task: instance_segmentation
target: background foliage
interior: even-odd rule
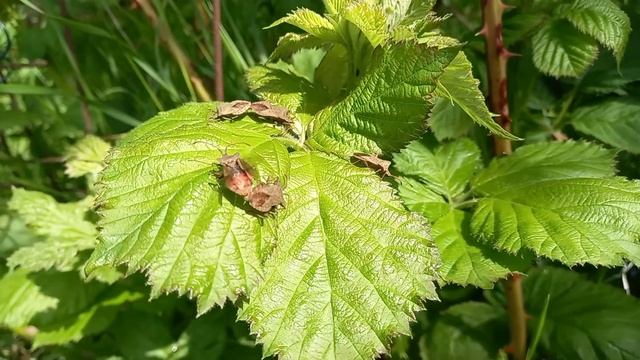
[[[503,278],[516,271],[525,274],[524,289],[532,358],[630,359],[639,357],[640,318],[636,269],[625,261],[640,262],[640,193],[638,161],[640,130],[639,46],[640,4],[633,1],[592,0],[510,1],[515,7],[504,14],[505,44],[519,56],[510,59],[508,73],[514,137],[497,126],[486,106],[487,78],[480,4],[465,0],[380,2],[397,12],[384,12],[371,1],[266,1],[223,0],[224,83],[226,99],[267,99],[288,108],[300,120],[288,131],[246,117],[232,122],[210,122],[215,105],[181,105],[200,98],[190,79],[189,65],[209,89],[214,82],[210,3],[152,0],[158,18],[189,60],[179,62],[167,48],[167,37],[133,1],[4,1],[0,4],[0,75],[0,358],[247,359],[281,355],[293,358],[331,348],[337,358],[370,358],[381,351],[396,359],[503,358],[510,352]],[[221,189],[211,171],[221,152],[238,152],[255,166],[260,181],[280,178],[288,200],[274,217],[254,216],[238,198]],[[384,179],[347,161],[354,152],[374,153],[393,162],[392,176]],[[493,160],[489,131],[518,141],[513,156]],[[631,284],[622,290],[621,272]],[[430,130],[422,135],[426,113]]]

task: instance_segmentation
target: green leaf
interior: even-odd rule
[[[570,77],[580,77],[594,61],[598,54],[597,42],[587,35],[577,30],[566,20],[558,20],[550,23],[540,28],[532,38],[533,44],[533,60],[536,67],[544,73],[557,77],[567,76]]]
[[[427,359],[458,359],[491,360],[498,359],[498,352],[507,340],[501,336],[503,332],[497,329],[503,329],[506,325],[505,315],[503,310],[482,302],[466,302],[452,306],[439,315],[429,334],[425,334],[420,340],[421,346],[427,354]]]
[[[100,266],[126,264],[130,271],[145,270],[148,274],[153,296],[172,291],[198,297],[198,310],[202,313],[216,304],[223,304],[227,298],[233,300],[252,289],[261,277],[261,265],[259,259],[261,219],[247,212],[244,200],[224,189],[214,173],[220,167],[216,164],[225,151],[230,154],[238,153],[253,169],[255,178],[260,181],[279,179],[285,187],[289,164],[286,147],[272,138],[282,134],[276,128],[257,123],[246,117],[232,121],[209,121],[215,110],[214,104],[188,104],[175,110],[160,114],[134,130],[113,149],[103,170],[98,188],[98,201],[100,208],[101,241],[92,255],[87,272]]]
[[[142,294],[124,291],[107,299],[103,300],[78,314],[74,314],[68,318],[41,326],[33,341],[33,348],[49,345],[60,345],[78,341],[87,336],[99,333],[105,330],[113,321],[122,304],[142,298]]]
[[[77,261],[77,255],[80,251],[93,248],[95,244],[97,236],[96,226],[84,218],[94,199],[90,197],[79,202],[62,204],[57,202],[50,196],[43,193],[16,188],[9,204],[10,209],[17,212],[35,234],[45,237],[44,240],[16,250],[8,259],[9,267],[14,268],[19,266],[33,271],[44,270],[55,268],[61,271],[71,270],[73,266]]]
[[[71,271],[78,260],[77,256],[78,248],[75,243],[67,244],[54,241],[42,241],[29,246],[18,249],[7,259],[7,265],[11,268],[21,267],[30,271],[36,271],[54,268],[60,271]],[[88,248],[94,247],[92,242]]]
[[[427,184],[432,190],[446,197],[450,203],[454,198],[463,194],[472,175],[481,166],[480,151],[476,145],[469,139],[463,139],[439,146],[415,140],[399,153],[394,155],[394,167],[404,175],[416,177]]]
[[[341,101],[335,105],[325,108],[314,117],[313,127],[309,140],[311,146],[345,156],[357,152],[374,153],[396,152],[408,142],[421,134],[425,126],[425,117],[432,105],[428,97],[433,94],[439,76],[457,53],[457,48],[438,49],[420,45],[410,42],[405,42],[381,49],[376,53],[368,71],[353,90]]]
[[[532,316],[531,329],[535,329],[540,319],[547,296],[551,295],[541,340],[541,344],[558,358],[591,360],[602,359],[636,359],[640,354],[640,345],[637,340],[640,336],[640,302],[634,297],[626,295],[621,289],[605,284],[592,283],[584,279],[580,274],[557,268],[546,267],[546,268],[532,272],[523,282],[527,313]]]
[[[103,161],[106,156],[110,146],[109,144],[100,138],[93,135],[88,135],[66,150],[65,156],[65,173],[70,177],[80,177],[88,174],[95,175],[103,169]]]
[[[13,329],[28,325],[31,319],[37,314],[56,307],[58,303],[58,299],[50,296],[42,292],[40,287],[29,276],[29,272],[23,269],[19,269],[6,274],[0,281],[0,316],[0,325],[6,326]]]
[[[318,14],[311,10],[304,8],[296,9],[296,10],[284,17],[276,21],[267,28],[270,28],[285,23],[295,26],[316,37],[324,41],[333,42],[341,42],[341,39],[339,35],[336,31],[333,24],[326,18]]]
[[[486,197],[480,199],[473,215],[472,228],[474,235],[500,249],[515,253],[525,248],[533,250],[536,254],[558,260],[569,265],[586,262],[595,264],[612,265],[621,264],[624,257],[633,260],[640,259],[640,247],[637,243],[640,232],[640,183],[612,177],[614,172],[613,152],[587,143],[559,142],[524,146],[508,157],[496,160],[487,168],[476,176],[472,183],[475,192]]]
[[[595,105],[582,107],[575,110],[571,116],[573,126],[578,130],[616,147],[636,154],[640,153],[640,113],[640,103],[626,100],[611,100]]]
[[[287,33],[279,39],[276,47],[270,56],[268,61],[274,62],[281,59],[287,59],[293,55],[293,54],[302,49],[306,49],[323,48],[326,42],[314,36],[307,34]]]
[[[459,106],[453,103],[447,98],[438,97],[431,112],[429,120],[429,126],[437,140],[441,142],[445,140],[457,139],[466,136],[472,129],[474,123],[467,113]]]
[[[386,349],[393,335],[410,333],[409,323],[414,317],[413,312],[422,308],[421,299],[436,297],[432,281],[436,271],[437,256],[424,219],[406,211],[393,195],[392,189],[369,169],[356,167],[344,160],[317,152],[301,153],[292,154],[291,177],[285,194],[289,204],[275,215],[279,230],[276,249],[265,265],[265,278],[250,296],[250,302],[242,311],[241,318],[250,322],[252,330],[264,346],[264,355],[277,354],[288,359],[371,359]]]
[[[455,283],[463,286],[470,285],[486,288],[493,288],[494,282],[507,276],[521,266],[524,260],[497,251],[485,244],[479,243],[472,238],[469,226],[471,214],[460,210],[451,209],[449,213],[441,217],[433,224],[432,235],[441,256],[442,266],[438,269],[445,282]]]
[[[487,168],[477,174],[472,180],[472,185],[475,192],[485,195],[498,194],[504,190],[510,190],[510,187],[531,185],[547,180],[582,178],[603,178],[615,176],[615,167],[614,152],[593,144],[582,142],[566,141],[568,142],[546,142],[523,146],[519,148],[510,156],[493,160]]]
[[[351,2],[343,9],[342,16],[357,27],[367,39],[371,45],[374,48],[384,43],[387,37],[387,18],[386,18],[381,5],[374,3],[368,0],[356,0]]]
[[[0,215],[0,258],[5,257],[9,255],[16,250],[22,247],[31,245],[41,240],[31,231],[27,227],[23,220],[16,214],[10,214],[6,215]]]
[[[398,186],[398,193],[404,204],[411,211],[423,214],[430,222],[434,222],[444,215],[451,209],[451,205],[447,203],[443,196],[437,193],[428,185],[410,178],[400,178],[400,182]]]
[[[340,14],[343,10],[346,5],[351,1],[349,0],[323,0],[323,2],[329,14]]]
[[[276,68],[265,66],[257,66],[249,69],[246,74],[250,89],[255,92],[261,97],[273,103],[277,104],[286,108],[293,113],[302,114],[314,114],[327,104],[328,99],[328,95],[315,87],[310,83],[295,75]]]
[[[582,32],[596,39],[604,46],[612,50],[619,64],[623,56],[625,48],[631,31],[631,27],[629,17],[616,4],[609,0],[578,0],[566,8],[564,16],[578,29]]]
[[[520,139],[505,130],[495,122],[485,103],[485,99],[482,93],[479,89],[479,81],[473,77],[471,62],[466,57],[462,50],[458,54],[445,69],[442,75],[438,80],[438,85],[436,91],[437,95],[444,98],[449,99],[456,105],[460,107],[475,123],[488,129],[493,133],[505,138],[513,140]]]

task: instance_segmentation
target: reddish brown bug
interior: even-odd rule
[[[249,171],[250,167],[242,160],[240,158],[239,153],[231,155],[223,155],[219,160],[219,162],[222,167],[222,175],[226,187],[233,192],[241,196],[246,197],[250,194],[253,188],[253,177]]]
[[[367,167],[384,176],[392,176],[389,169],[391,162],[386,160],[380,159],[377,155],[373,154],[369,154],[356,152],[352,155],[353,159],[362,163]]]
[[[252,207],[257,210],[263,212],[268,212],[273,208],[282,204],[284,199],[282,189],[280,184],[277,180],[273,183],[261,183],[254,188],[247,198],[247,200]]]

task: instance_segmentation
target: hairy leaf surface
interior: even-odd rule
[[[409,334],[413,312],[422,308],[421,299],[436,297],[432,281],[437,261],[437,252],[429,237],[425,219],[404,210],[391,189],[368,169],[359,168],[343,160],[317,152],[305,153],[292,154],[291,176],[286,192],[287,206],[275,216],[279,226],[277,247],[265,266],[265,279],[251,294],[249,303],[243,310],[241,318],[249,321],[260,342],[264,344],[265,355],[277,354],[290,359],[369,359],[384,351],[394,334]]]
[[[425,127],[426,116],[433,103],[429,99],[435,90],[437,81],[444,69],[448,65],[458,52],[457,48],[438,49],[405,41],[382,49],[375,54],[368,71],[353,90],[340,102],[324,109],[315,116],[309,142],[313,147],[335,153],[342,156],[348,156],[355,152],[380,153],[397,151],[408,142],[421,134]]]
[[[153,296],[170,290],[197,296],[200,313],[250,290],[261,276],[259,253],[261,238],[259,228],[261,220],[248,212],[244,200],[223,189],[214,173],[219,168],[216,164],[225,151],[229,154],[237,153],[253,168],[256,178],[264,181],[278,179],[285,185],[289,166],[287,149],[271,137],[280,134],[279,130],[244,118],[234,121],[213,121],[209,119],[216,107],[210,104],[189,104],[177,109],[157,116],[132,132],[109,156],[108,165],[102,174],[98,190],[101,218],[101,241],[92,255],[89,271],[99,266],[126,264],[130,271],[145,270],[149,277]]]

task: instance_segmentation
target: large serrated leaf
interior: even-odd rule
[[[523,282],[527,314],[531,315],[530,329],[536,329],[540,323],[545,303],[549,301],[542,331],[541,345],[557,358],[590,360],[605,359],[628,360],[640,358],[640,344],[637,340],[640,336],[640,303],[637,298],[625,294],[621,289],[605,284],[591,283],[578,274],[562,269],[548,267],[532,272]]]
[[[445,281],[462,285],[472,285],[484,288],[491,288],[497,280],[505,277],[522,266],[523,260],[495,250],[489,246],[475,241],[471,235],[469,228],[470,214],[464,211],[452,209],[449,213],[438,219],[433,225],[432,234],[441,256],[442,265],[439,270],[442,277]]]
[[[571,5],[559,11],[565,12],[564,17],[570,21],[575,27],[599,41],[604,46],[612,50],[618,62],[622,59],[631,28],[629,17],[616,4],[609,0],[577,0]]]
[[[413,142],[399,153],[394,155],[394,165],[396,169],[405,175],[419,178],[434,191],[444,196],[450,202],[465,191],[471,177],[481,164],[480,151],[476,145],[469,139],[462,139],[457,141],[438,146],[417,141]]]
[[[249,303],[242,311],[241,318],[249,321],[260,342],[264,344],[265,355],[278,354],[287,359],[371,359],[386,349],[393,335],[410,333],[409,323],[413,318],[413,312],[422,308],[420,299],[436,297],[432,283],[438,254],[429,237],[425,220],[404,210],[390,188],[369,170],[356,167],[346,161],[320,153],[292,153],[291,177],[285,194],[287,206],[278,213],[276,219],[279,225],[278,244],[265,266],[265,279],[251,294]]]
[[[598,49],[596,41],[587,35],[582,33],[576,29],[566,20],[558,20],[545,25],[533,36],[533,60],[536,67],[544,73],[557,77],[567,76],[572,77],[576,77],[581,76],[597,57]]]
[[[580,178],[601,178],[615,176],[615,169],[614,152],[593,144],[582,142],[567,141],[563,142],[539,143],[520,147],[511,156],[493,160],[487,168],[477,174],[472,180],[472,184],[474,191],[480,194],[499,194],[502,190],[506,190],[511,186],[522,186],[546,180]]]
[[[640,102],[636,102],[627,100],[611,100],[595,105],[582,107],[575,110],[571,115],[572,123],[576,129],[584,133],[592,136],[606,143],[627,151],[634,153],[640,153]]]
[[[621,264],[623,258],[634,260],[640,259],[640,183],[613,177],[614,171],[613,152],[588,143],[556,142],[523,146],[511,156],[496,160],[487,168],[478,174],[472,182],[474,191],[484,196],[477,204],[472,221],[472,230],[474,235],[500,249],[515,253],[528,247],[538,255],[555,259],[570,265],[587,262],[595,264],[612,265]]]
[[[130,271],[145,270],[148,274],[153,296],[163,292],[176,291],[198,297],[198,307],[200,312],[251,290],[261,276],[260,253],[260,218],[247,212],[244,200],[223,189],[213,171],[218,170],[217,161],[225,151],[230,154],[237,153],[253,168],[256,178],[262,181],[278,179],[285,185],[289,164],[288,153],[285,147],[271,136],[281,134],[279,130],[246,118],[234,121],[213,121],[209,119],[216,107],[211,104],[189,104],[177,109],[157,116],[132,132],[120,146],[114,148],[108,159],[108,165],[102,173],[98,189],[101,218],[101,241],[92,255],[88,271],[100,266],[126,264]]]
[[[345,156],[354,152],[379,153],[398,151],[408,142],[421,134],[425,128],[426,116],[432,104],[429,98],[436,88],[436,82],[445,68],[457,54],[457,48],[438,49],[410,42],[404,42],[379,50],[369,68],[353,91],[337,104],[324,109],[315,116],[309,142],[313,147]]]
[[[488,129],[493,133],[505,138],[513,140],[520,139],[508,132],[495,122],[487,107],[484,96],[478,87],[480,82],[473,77],[472,69],[472,65],[463,52],[459,52],[453,60],[445,69],[442,75],[438,80],[438,85],[435,93],[440,97],[449,99],[463,110],[475,123]]]

